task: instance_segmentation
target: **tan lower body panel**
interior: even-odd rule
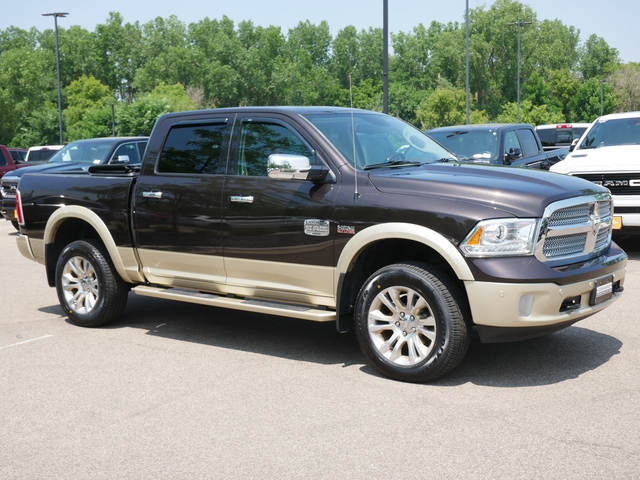
[[[139,254],[142,262],[144,275],[150,283],[166,286],[250,297],[275,299],[279,301],[324,306],[335,309],[334,290],[334,268],[284,263],[220,257],[140,249]]]
[[[594,288],[594,283],[597,278],[573,284],[560,286],[552,283],[538,284],[510,284],[469,281],[465,283],[473,318],[475,324],[499,327],[529,327],[544,326],[579,320],[595,313],[605,308],[618,299],[620,294],[614,294],[611,299],[594,306],[589,306],[589,298]],[[564,312],[559,311],[564,300],[580,296],[580,308]],[[624,282],[626,269],[622,268],[612,274],[614,283],[620,281],[621,287]]]

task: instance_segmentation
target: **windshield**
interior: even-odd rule
[[[497,132],[489,130],[485,131],[470,131],[466,130],[452,131],[448,131],[435,131],[427,132],[428,135],[454,153],[460,158],[464,160],[468,159],[477,161],[488,160],[498,157],[498,137]]]
[[[108,156],[112,149],[114,143],[102,141],[90,141],[80,140],[82,141],[72,142],[60,150],[47,161],[51,163],[74,162],[79,163],[106,163]]]
[[[579,148],[584,149],[594,148],[602,146],[612,146],[619,145],[640,144],[640,117],[619,119],[601,120],[595,123],[583,139]]]
[[[333,144],[351,164],[362,170],[372,168],[405,166],[451,160],[457,161],[451,153],[414,127],[394,117],[373,112],[354,111],[353,115],[347,112],[336,114],[310,114],[306,116]]]

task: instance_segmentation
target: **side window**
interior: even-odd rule
[[[137,142],[136,145],[138,150],[138,154],[141,160],[144,156],[144,154],[147,144],[146,140],[145,142]]]
[[[523,149],[523,157],[530,157],[538,155],[539,151],[538,143],[532,131],[528,129],[519,129],[518,132],[522,143]]]
[[[572,140],[573,136],[573,132],[567,129],[563,129],[561,130],[556,131],[556,143],[559,144],[570,144]]]
[[[545,129],[538,129],[537,132],[543,146],[554,146],[556,142],[555,137],[556,133],[555,129],[543,128]]]
[[[0,166],[4,166],[7,165],[7,161],[3,153],[0,152]]]
[[[163,173],[216,174],[223,173],[225,165],[225,157],[223,153],[223,144],[227,127],[227,123],[214,123],[216,124],[180,125],[172,127],[167,136],[158,165],[158,171]]]
[[[267,176],[269,155],[278,153],[307,156],[314,164],[313,152],[295,133],[282,125],[262,122],[244,122],[240,134],[240,142],[238,155],[237,174],[247,176]]]
[[[140,164],[141,160],[139,152],[136,143],[128,143],[119,146],[112,156],[111,161],[115,161],[121,156],[128,156],[129,160],[129,164]]]
[[[504,146],[504,154],[509,154],[512,148],[516,148],[522,150],[521,146],[515,131],[512,130],[506,133],[505,137]]]

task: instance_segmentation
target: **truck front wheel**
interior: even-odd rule
[[[127,285],[119,276],[100,243],[92,240],[74,242],[65,247],[57,261],[55,277],[56,281],[56,289],[61,306],[71,321],[77,325],[87,327],[98,327],[112,321],[120,316],[127,302],[128,290]]]
[[[413,382],[426,382],[446,374],[458,365],[468,350],[470,339],[467,304],[459,286],[447,275],[427,263],[411,263],[390,265],[379,270],[371,276],[360,290],[357,300],[355,314],[356,335],[364,354],[381,373],[398,380]]]

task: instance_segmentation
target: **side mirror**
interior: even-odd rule
[[[508,153],[505,154],[504,159],[504,164],[509,165],[515,160],[522,157],[522,152],[520,148],[512,148],[514,147],[510,148]]]
[[[572,152],[575,148],[576,147],[579,140],[580,139],[574,139],[569,147],[569,152]]]
[[[295,179],[304,180],[309,180],[315,182],[320,182],[324,181],[329,170],[326,166],[312,166],[309,158],[301,155],[285,154],[273,154],[268,157],[268,164],[267,173],[270,178],[281,180]]]

